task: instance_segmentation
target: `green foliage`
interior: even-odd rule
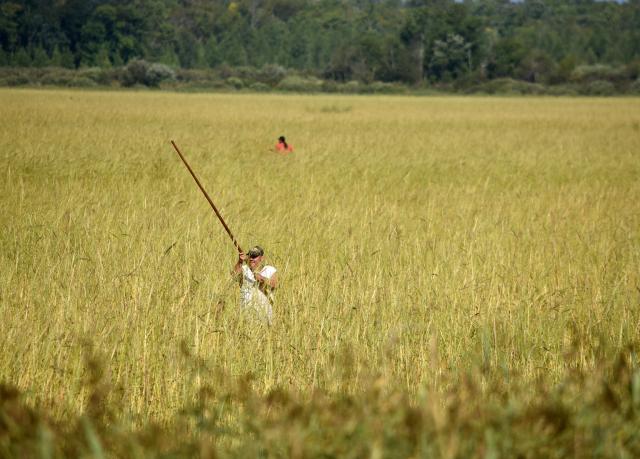
[[[108,70],[98,67],[81,68],[76,72],[74,77],[82,81],[85,79],[90,81],[94,83],[91,85],[108,85],[111,81],[111,76]]]
[[[126,66],[122,75],[122,84],[125,86],[133,86],[137,84],[145,84],[147,72],[149,68],[149,63],[143,60],[135,60],[135,59],[130,62]]]
[[[54,68],[56,69],[51,69],[43,74],[39,81],[40,84],[47,86],[71,86],[71,82],[74,78],[77,72],[72,71],[68,69],[60,68]]]
[[[582,65],[575,68],[571,74],[571,80],[580,83],[589,83],[599,81],[608,81],[612,83],[618,81],[625,79],[625,69],[622,67],[613,67],[613,66],[598,64],[600,65]]]
[[[137,85],[145,85],[151,87],[157,87],[162,82],[168,80],[174,80],[176,76],[175,72],[169,67],[163,64],[151,64],[143,60],[134,59],[127,64],[121,76],[122,85],[129,87]]]
[[[232,66],[246,66],[249,62],[246,50],[244,46],[241,42],[238,37],[234,36],[221,43],[223,51],[221,53],[221,59],[223,63]]]
[[[257,78],[260,82],[268,85],[273,87],[279,84],[287,75],[287,71],[284,67],[277,65],[269,64],[262,67],[258,73]]]
[[[297,74],[319,76],[339,83],[325,83],[325,91],[371,92],[373,82],[403,83],[419,88],[426,84],[443,89],[467,90],[490,80],[506,78],[557,87],[551,92],[557,93],[572,84],[589,94],[609,94],[597,81],[612,82],[617,93],[629,92],[639,75],[637,63],[640,59],[640,16],[636,2],[496,2],[488,0],[477,2],[393,2],[364,4],[358,1],[316,3],[308,0],[239,1],[226,4],[218,2],[153,0],[130,3],[113,0],[94,2],[71,0],[50,5],[36,1],[27,6],[9,0],[0,4],[0,66],[31,67],[93,67],[121,69],[133,60],[163,64],[174,69],[212,69],[224,73],[226,67],[235,69],[212,85],[220,88],[230,75],[242,79],[247,87],[258,81],[276,89],[285,77]],[[124,76],[123,85],[158,85],[161,81],[135,82]],[[257,73],[250,76],[237,73],[236,68],[252,68]],[[348,89],[350,80],[361,82],[361,87]],[[171,74],[158,76],[171,80]]]
[[[616,92],[616,88],[614,84],[609,81],[601,80],[595,80],[589,82],[585,87],[584,85],[583,93],[587,95],[602,96],[613,96]]]
[[[544,94],[546,90],[543,85],[506,78],[500,78],[477,85],[467,89],[466,92],[473,93],[498,94],[510,94],[535,95]]]
[[[40,46],[33,48],[32,54],[32,58],[31,65],[35,67],[44,67],[49,65],[50,61],[48,56],[45,50]]]
[[[343,92],[352,93],[358,93],[363,91],[363,86],[360,82],[356,80],[346,82],[343,86],[342,84],[342,90]]]
[[[93,60],[96,66],[103,68],[110,68],[112,65],[110,57],[109,49],[105,45],[101,45],[98,50],[94,59]]]
[[[566,370],[558,384],[550,387],[540,382],[534,385],[504,384],[504,375],[478,368],[451,383],[446,397],[426,390],[416,402],[401,389],[391,386],[382,374],[373,373],[355,395],[317,390],[308,397],[278,386],[262,394],[253,389],[253,375],[232,376],[214,372],[193,397],[194,402],[177,411],[164,425],[142,425],[135,429],[118,423],[118,408],[110,394],[113,389],[100,358],[92,357],[87,360],[86,411],[80,416],[57,423],[43,407],[30,408],[19,390],[8,384],[0,384],[0,454],[5,457],[32,457],[39,453],[52,458],[90,455],[94,457],[157,456],[192,457],[197,451],[201,457],[398,457],[537,457],[560,458],[590,452],[591,457],[637,457],[640,453],[640,371],[636,365],[637,353],[630,351],[621,354],[611,362],[600,361],[595,372]]]
[[[253,91],[260,92],[267,92],[271,90],[270,86],[264,83],[258,82],[256,82],[249,85],[249,89]]]
[[[242,79],[238,77],[232,76],[226,79],[226,81],[227,85],[237,90],[240,89],[244,88],[244,83]]]
[[[556,71],[556,64],[550,56],[544,52],[539,50],[535,50],[528,54],[520,63],[517,70],[517,76],[521,79],[533,83],[547,83],[553,80],[555,75],[557,81],[558,74]]]
[[[420,85],[426,80],[430,83],[470,87],[485,79],[512,78],[537,83],[559,85],[574,82],[584,84],[597,80],[612,81],[619,92],[638,77],[630,76],[624,81],[612,80],[612,76],[592,75],[585,81],[572,79],[573,70],[580,66],[619,66],[640,59],[640,16],[636,2],[553,2],[548,0],[520,2],[496,2],[492,0],[474,2],[438,1],[389,2],[364,4],[355,0],[344,2],[297,0],[214,2],[176,2],[172,0],[147,0],[130,3],[114,0],[96,2],[68,1],[51,4],[31,1],[28,6],[12,1],[0,3],[0,49],[12,57],[4,59],[8,65],[42,67],[48,65],[70,68],[77,66],[122,67],[134,58],[187,69],[250,66],[256,68],[272,65],[315,74],[344,83],[354,80],[369,84],[375,81],[398,82]],[[265,82],[273,87],[280,81]]]
[[[176,76],[173,69],[163,64],[154,63],[149,66],[146,73],[146,79],[145,84],[149,86],[155,87],[159,86],[162,82],[175,80]]]
[[[26,49],[20,48],[14,55],[12,61],[12,65],[19,67],[29,67],[31,64],[31,59]]]
[[[437,80],[448,81],[462,77],[466,73],[471,71],[471,43],[467,43],[462,36],[455,34],[448,34],[444,40],[435,40],[433,46],[431,57],[428,67],[430,76]]]
[[[56,46],[53,51],[52,56],[50,60],[50,65],[54,67],[61,67],[70,69],[75,67],[73,58],[73,54],[66,47],[62,48]]]
[[[209,68],[213,68],[217,66],[222,63],[221,55],[219,47],[215,36],[211,36],[208,40],[204,48],[204,54],[203,58]]]
[[[86,77],[75,75],[72,79],[68,81],[67,85],[71,87],[86,88],[92,88],[98,86],[98,85],[93,79]]]
[[[369,87],[372,93],[385,94],[397,94],[401,93],[406,92],[406,88],[401,85],[391,83],[377,82],[373,82]]]
[[[302,92],[310,92],[319,91],[322,85],[322,80],[315,78],[292,75],[281,80],[277,86],[279,90],[280,89],[285,91]]]
[[[122,86],[127,87],[141,86],[160,87],[166,82],[171,89],[208,90],[239,89],[248,88],[254,91],[317,92],[367,94],[397,94],[418,91],[422,93],[434,90],[467,93],[502,94],[519,94],[578,95],[607,96],[622,93],[637,94],[637,83],[612,82],[605,80],[588,81],[580,83],[545,85],[507,78],[489,80],[473,85],[476,76],[472,75],[466,80],[458,81],[451,85],[440,84],[436,86],[416,88],[397,83],[374,82],[367,84],[354,80],[342,83],[331,80],[323,80],[310,76],[302,76],[278,66],[265,68],[258,70],[251,67],[223,67],[217,70],[197,69],[174,69],[163,64],[152,64],[145,61],[133,60],[124,68],[83,67],[76,70],[57,67],[37,67],[6,68],[0,71],[0,86],[40,85],[53,86],[74,86],[89,87],[98,85],[112,87]],[[289,75],[279,80],[283,74]]]

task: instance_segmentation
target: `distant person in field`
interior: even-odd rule
[[[292,145],[287,143],[285,137],[281,135],[278,139],[278,142],[275,147],[276,151],[284,154],[293,152],[293,147]]]
[[[249,250],[247,254],[241,252],[232,272],[240,282],[240,305],[242,310],[251,312],[256,314],[260,320],[264,321],[271,325],[273,313],[272,309],[273,297],[273,293],[277,286],[277,271],[275,267],[264,264],[264,250],[259,246],[255,246]]]

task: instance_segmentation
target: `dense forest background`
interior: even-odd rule
[[[640,0],[617,2],[585,0],[473,0],[461,2],[446,0],[152,0],[0,0],[0,62],[7,85],[17,76],[6,69],[85,69],[84,80],[155,86],[164,81],[204,79],[207,74],[236,87],[273,88],[283,83],[301,87],[330,83],[358,85],[393,85],[467,88],[500,80],[548,86],[576,85],[594,92],[640,91]]]

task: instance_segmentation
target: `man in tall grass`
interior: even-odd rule
[[[271,325],[273,313],[272,310],[273,296],[273,292],[277,286],[277,271],[275,267],[264,264],[264,250],[259,246],[254,246],[247,254],[240,253],[233,271],[240,283],[240,303],[242,310],[249,311],[256,313],[260,319],[265,321]]]

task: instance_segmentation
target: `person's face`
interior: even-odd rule
[[[249,258],[249,264],[251,269],[254,269],[259,266],[262,262],[263,256],[259,256],[254,258]]]

